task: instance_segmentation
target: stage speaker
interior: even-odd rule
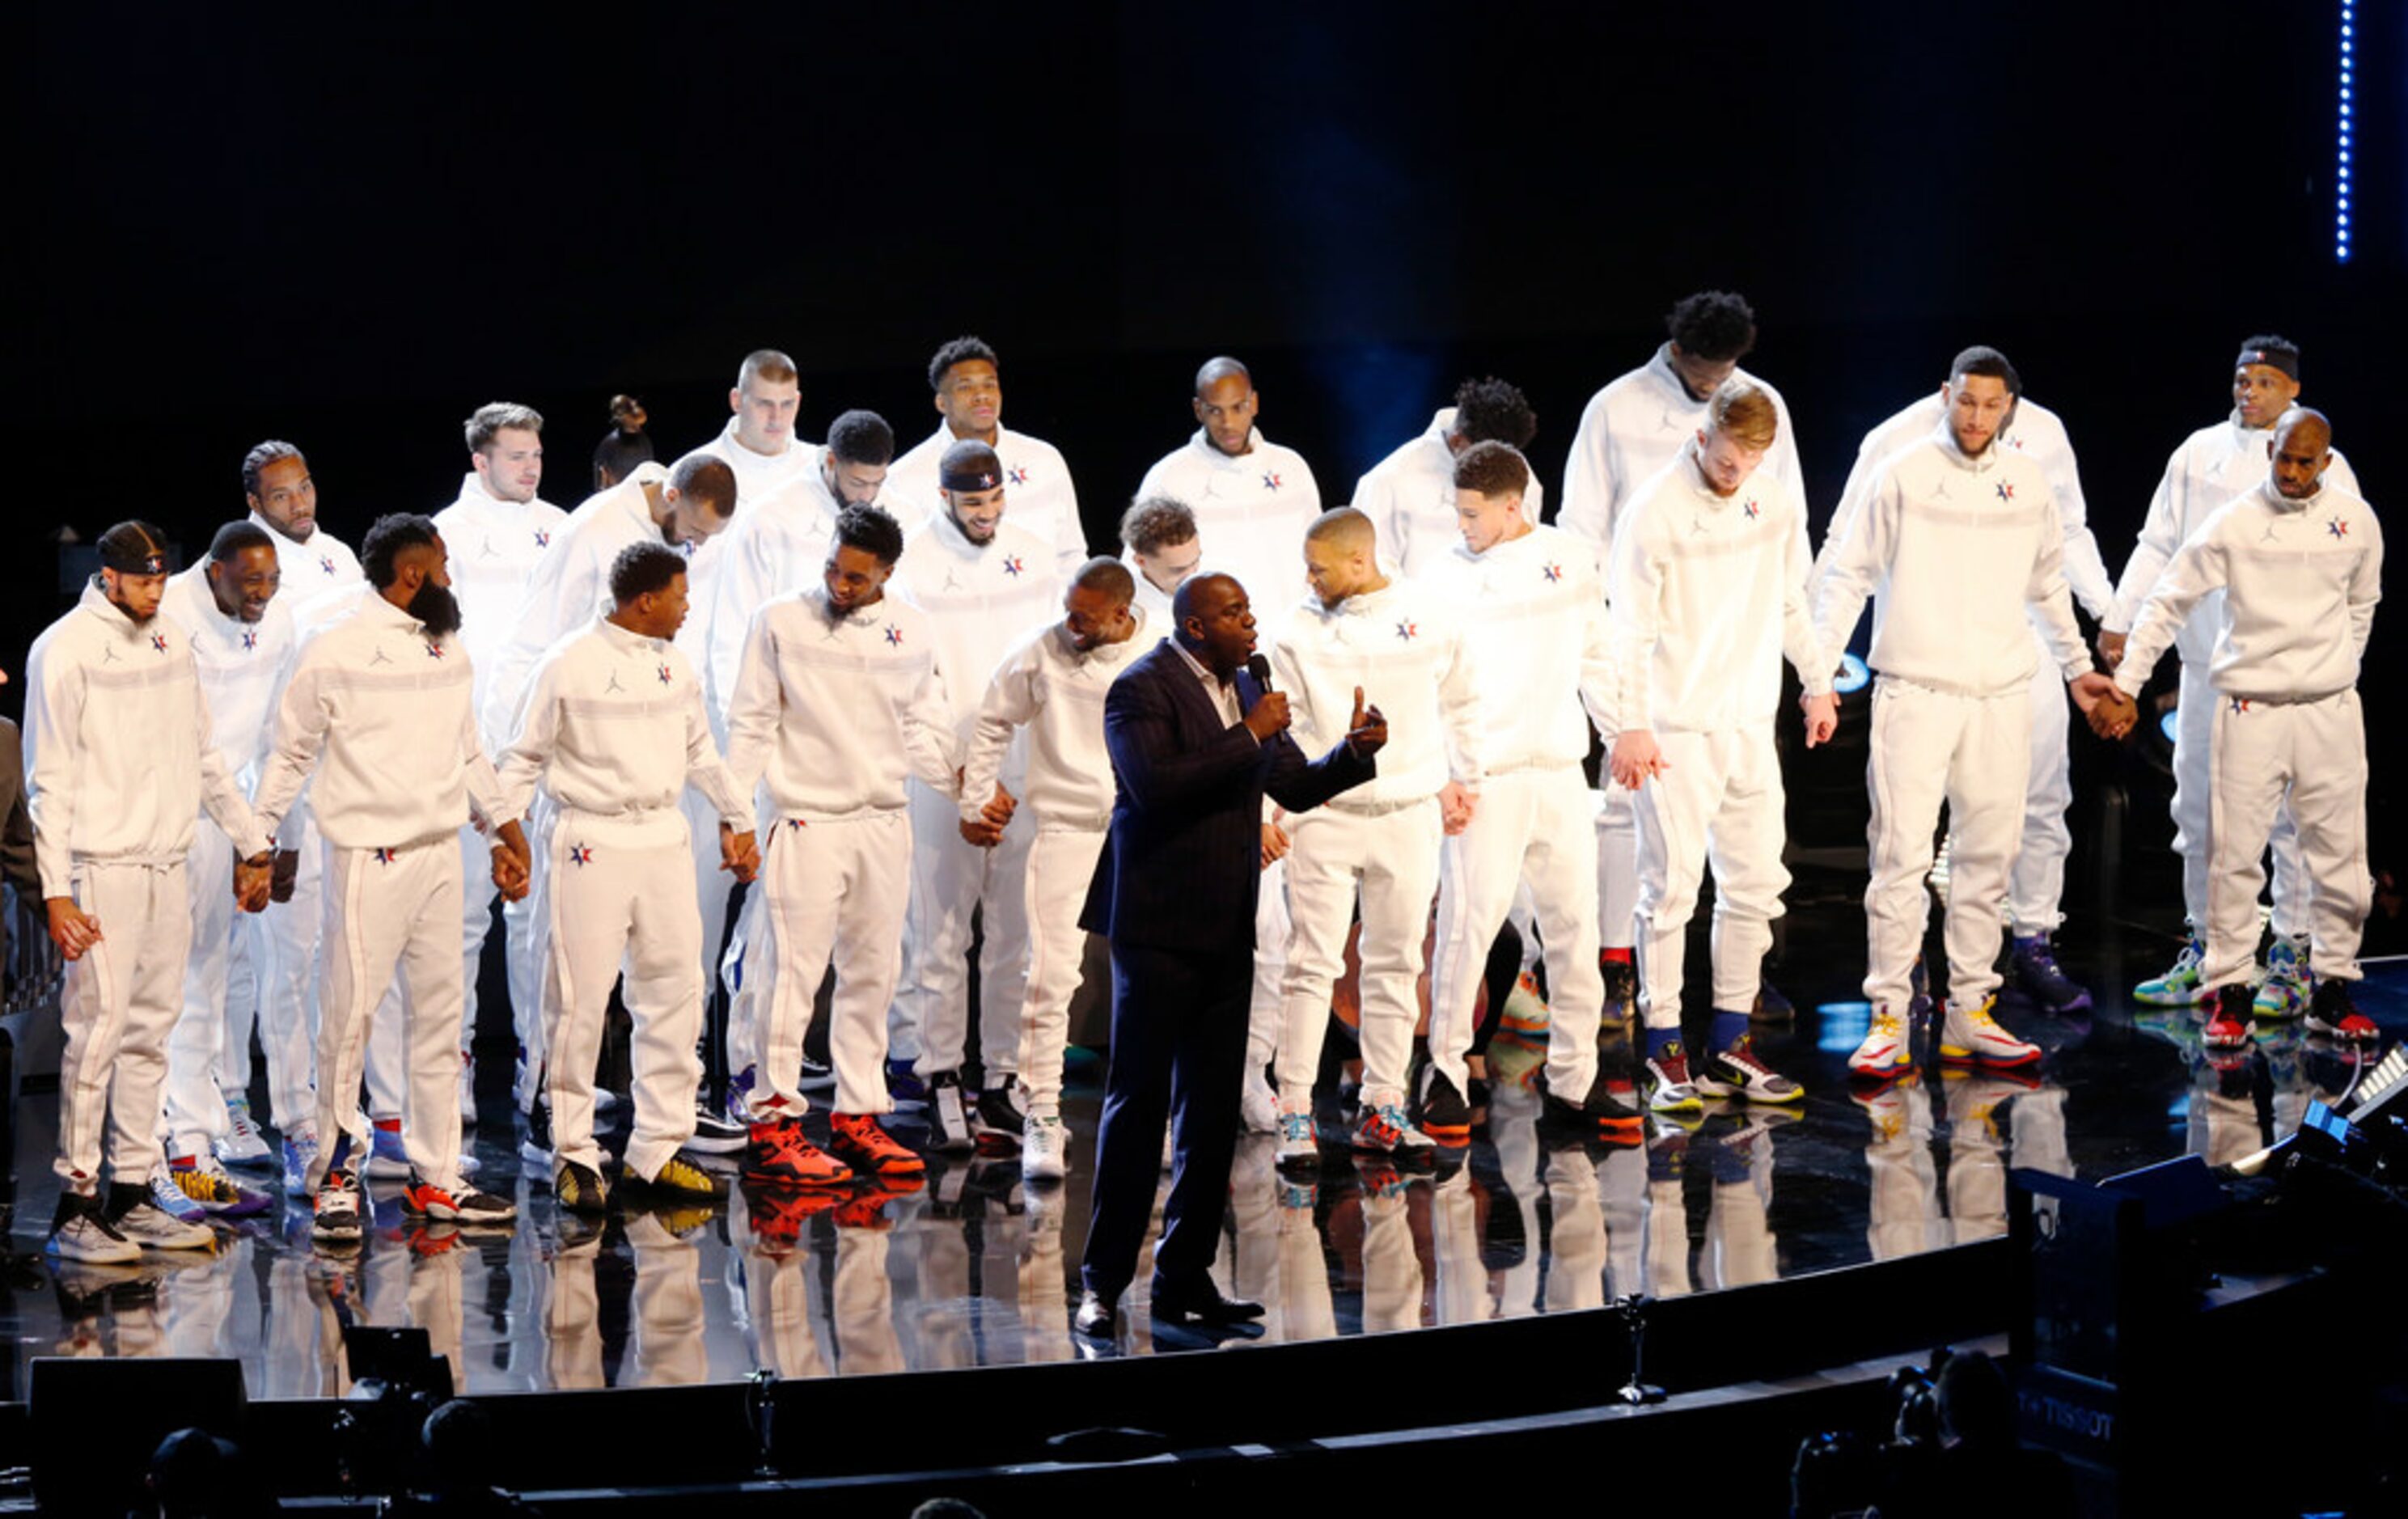
[[[34,1493],[38,1512],[83,1514],[122,1513],[140,1505],[147,1512],[144,1481],[152,1453],[168,1434],[191,1426],[241,1444],[248,1412],[241,1364],[234,1359],[36,1357],[29,1364],[28,1412]]]

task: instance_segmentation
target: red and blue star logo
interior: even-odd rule
[[[1417,624],[1410,620],[1398,622],[1396,627],[1396,634],[1402,641],[1411,641],[1418,636]]]
[[[1028,481],[1028,473],[1025,466],[1013,466],[1007,471],[1007,478],[1010,484],[1017,486],[1025,486]]]
[[[664,663],[657,667],[657,675],[660,683],[666,686],[672,683],[671,667]]]
[[[257,633],[255,629],[246,628],[242,635],[242,647],[247,652],[255,650],[257,645]]]
[[[2014,487],[2011,482],[2001,481],[1996,487],[1996,492],[1998,498],[2003,501],[2012,501],[2014,496]]]
[[[1262,478],[1263,489],[1275,492],[1283,488],[1283,480],[1277,472],[1266,472]]]
[[[2329,522],[2329,533],[2336,539],[2346,538],[2348,524],[2344,520],[2336,517]]]
[[[536,544],[539,550],[548,547],[552,537],[548,531],[541,529],[535,529],[533,535]]]
[[[151,645],[155,651],[163,653],[168,651],[168,642],[164,634],[154,633],[150,638]]]
[[[1006,573],[1016,578],[1025,572],[1025,562],[1017,555],[1007,555],[1001,566]]]
[[[884,638],[890,647],[900,647],[904,641],[902,633],[897,627],[890,623],[884,628]]]
[[[320,563],[322,571],[327,575],[332,576],[337,573],[337,566],[331,556],[322,556]]]
[[[445,653],[440,642],[430,638],[426,646],[429,656],[439,661],[445,657]]]
[[[580,844],[572,847],[567,853],[570,862],[580,867],[590,864],[593,858],[593,852],[590,847]]]
[[[790,830],[801,830],[805,825],[805,821],[799,818],[790,818],[786,820]]]
[[[1546,582],[1556,583],[1562,580],[1562,570],[1560,565],[1552,562],[1543,566],[1542,573]]]
[[[2244,713],[2249,710],[2250,703],[2247,698],[2235,695],[2229,698],[2229,710],[2234,714]]]
[[[1758,502],[1752,498],[1743,504],[1743,513],[1751,521],[1756,521],[1760,516],[1760,509]]]
[[[397,856],[397,852],[390,848],[378,848],[371,853],[378,863],[387,865],[394,864]]]

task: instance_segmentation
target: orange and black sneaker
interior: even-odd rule
[[[824,1189],[810,1189],[746,1182],[740,1192],[746,1207],[746,1219],[756,1248],[779,1255],[795,1248],[809,1219],[845,1201],[843,1194]]]
[[[852,1168],[808,1142],[798,1119],[784,1118],[752,1123],[750,1126],[743,1166],[746,1181],[776,1186],[825,1187],[848,1185],[854,1178]]]
[[[924,1175],[926,1164],[921,1156],[894,1139],[872,1114],[832,1113],[830,1119],[830,1149],[838,1156],[850,1161],[856,1169],[867,1176]]]
[[[1425,1068],[1420,1101],[1420,1129],[1440,1147],[1459,1150],[1469,1143],[1471,1114],[1464,1096],[1449,1076],[1433,1065]]]
[[[893,1228],[895,1220],[886,1212],[887,1204],[896,1199],[920,1190],[924,1183],[918,1176],[904,1175],[879,1180],[843,1202],[832,1216],[839,1229],[864,1229],[884,1231]]]

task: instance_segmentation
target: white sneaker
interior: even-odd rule
[[[171,1250],[213,1249],[217,1235],[205,1224],[187,1224],[169,1215],[147,1197],[109,1221],[110,1227],[130,1243],[151,1249]]]
[[[107,1223],[93,1205],[82,1208],[58,1225],[50,1237],[45,1248],[61,1261],[98,1264],[131,1264],[140,1260],[141,1249]]]
[[[1059,1116],[1032,1113],[1026,1118],[1022,1138],[1022,1166],[1024,1179],[1030,1181],[1058,1181],[1067,1176],[1066,1132]]]
[[[220,1162],[230,1167],[245,1168],[271,1166],[275,1158],[251,1113],[247,1097],[234,1096],[225,1100],[228,1121],[227,1133],[213,1139],[212,1147]]]
[[[928,1078],[928,1120],[931,1147],[944,1153],[967,1153],[975,1149],[975,1136],[971,1126],[966,1096],[957,1072],[943,1072]]]
[[[1274,1134],[1280,1130],[1280,1115],[1276,1092],[1260,1071],[1249,1073],[1242,1090],[1241,1102],[1241,1119],[1244,1130],[1251,1133]]]
[[[2042,1053],[2040,1046],[2016,1039],[1994,1020],[1995,996],[1971,1009],[1961,1009],[1953,998],[1946,1000],[1940,1052],[1943,1060],[2013,1068],[2039,1062]]]

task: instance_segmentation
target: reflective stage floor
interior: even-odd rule
[[[2348,1051],[2269,1025],[2247,1056],[2210,1061],[2194,1014],[2135,1008],[2119,993],[2172,959],[2165,936],[2123,929],[2061,946],[2100,1003],[2092,1013],[2056,1019],[2003,997],[2001,1021],[2049,1049],[2034,1076],[1926,1071],[1876,1094],[1851,1087],[1843,1065],[1867,1022],[1856,992],[1862,919],[1829,901],[1794,914],[1780,980],[1800,1009],[1794,1025],[1759,1025],[1759,1053],[1809,1088],[1794,1111],[1720,1104],[1681,1122],[1651,1121],[1644,1145],[1616,1152],[1546,1148],[1530,1095],[1501,1080],[1463,1166],[1413,1175],[1347,1157],[1334,1101],[1324,1100],[1325,1167],[1311,1183],[1280,1176],[1266,1136],[1244,1140],[1217,1272],[1224,1288],[1268,1303],[1267,1340],[1348,1336],[1594,1307],[1623,1292],[1681,1295],[1842,1268],[2003,1233],[2010,1167],[2097,1180],[2186,1152],[2229,1161],[2291,1130],[2311,1097],[2344,1091],[2356,1069]],[[466,1393],[735,1381],[762,1367],[792,1378],[1067,1359],[1101,1079],[1092,1058],[1074,1068],[1068,1103],[1073,1173],[1065,1186],[1024,1186],[1015,1160],[933,1158],[926,1183],[906,1192],[733,1197],[724,1207],[666,1212],[619,1209],[599,1230],[556,1213],[545,1175],[523,1164],[498,1087],[474,1137],[487,1186],[515,1186],[523,1212],[514,1229],[472,1234],[404,1217],[392,1182],[371,1187],[376,1214],[364,1249],[313,1253],[306,1208],[290,1206],[221,1229],[214,1253],[151,1254],[139,1268],[60,1267],[40,1249],[57,1193],[50,1167],[57,1098],[28,1094],[16,1112],[13,1209],[0,1301],[7,1360],[0,1396],[24,1397],[29,1358],[49,1354],[238,1356],[252,1397],[331,1397],[344,1391],[339,1327],[347,1323],[423,1326]],[[2408,1029],[2408,965],[2374,964],[2358,1000],[2394,1044]],[[1159,1350],[1139,1293],[1124,1313],[1128,1351]]]

